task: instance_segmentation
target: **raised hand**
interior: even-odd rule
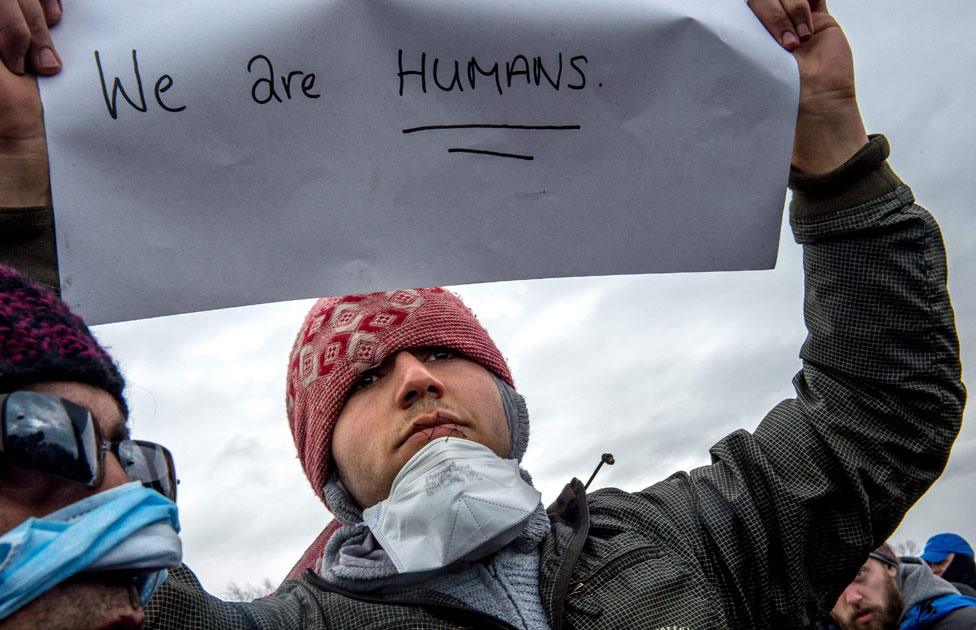
[[[800,99],[792,165],[808,173],[825,173],[842,164],[868,141],[856,101],[853,59],[848,42],[836,20],[828,13],[825,0],[750,0],[749,5],[767,29],[783,47],[792,52],[798,64],[801,82]]]
[[[0,0],[0,78],[0,206],[11,207],[47,206],[51,204],[46,146],[41,106],[35,77],[30,71],[50,74],[59,71],[61,66],[51,42],[48,26],[60,19],[60,4],[55,0]],[[55,65],[48,64],[52,55]]]
[[[54,74],[60,70],[61,62],[51,39],[49,28],[60,20],[62,13],[61,0],[0,0],[0,59],[9,70],[17,74],[23,74],[28,71],[44,75]]]

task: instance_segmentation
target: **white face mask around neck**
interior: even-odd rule
[[[364,521],[401,574],[441,568],[461,559],[473,561],[499,550],[517,537],[541,501],[541,494],[521,478],[517,460],[501,458],[485,446],[465,439],[446,437],[429,442],[408,461],[395,478],[388,498],[363,511]]]

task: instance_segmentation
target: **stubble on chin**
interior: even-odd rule
[[[900,618],[903,606],[903,599],[896,583],[893,577],[888,576],[886,582],[885,609],[880,616],[884,625],[881,627],[885,630],[896,630],[899,626],[898,622]]]
[[[840,620],[838,622],[842,630],[897,630],[903,604],[903,599],[893,577],[887,575],[885,588],[883,609],[868,608],[860,609],[853,613],[850,619]],[[854,621],[859,615],[869,611],[874,612],[876,616],[867,624],[861,624]]]
[[[141,607],[133,595],[133,588],[126,586],[105,584],[92,581],[69,580],[54,587],[41,596],[26,605],[0,623],[0,630],[35,630],[39,628],[56,628],[60,630],[87,630],[108,625],[120,617],[138,612],[141,616]]]

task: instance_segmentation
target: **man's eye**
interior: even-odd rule
[[[434,349],[429,351],[425,359],[426,362],[439,361],[455,358],[457,356],[453,351],[445,349]]]
[[[362,390],[368,387],[381,378],[379,374],[373,371],[368,371],[359,376],[359,377],[353,384],[351,390],[354,392]]]

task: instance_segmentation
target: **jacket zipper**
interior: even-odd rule
[[[566,595],[566,599],[576,596],[584,590],[587,584],[602,573],[608,570],[611,565],[617,564],[631,557],[656,548],[654,545],[646,544],[633,549],[619,552],[606,561],[584,580],[572,583]]]
[[[567,547],[567,552],[558,569],[553,593],[551,611],[552,609],[553,630],[560,630],[563,626],[563,611],[573,571],[589,531],[589,514],[582,482],[573,477],[569,485],[573,492],[579,516],[575,531]]]

